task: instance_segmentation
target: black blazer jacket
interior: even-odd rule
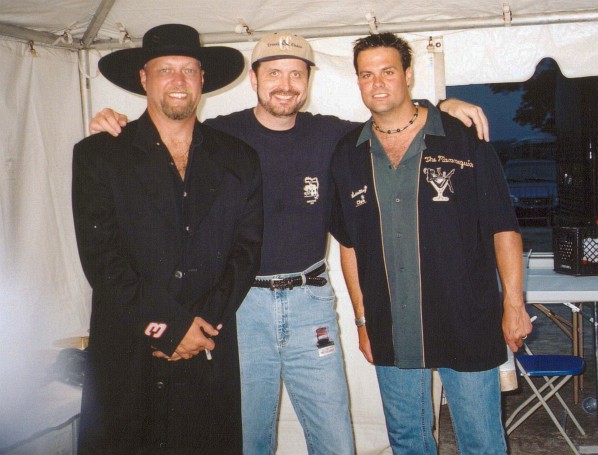
[[[197,122],[193,139],[202,141],[190,162],[193,178],[184,198],[183,223],[177,208],[177,197],[181,197],[158,133],[146,112],[139,120],[130,123],[116,139],[104,133],[91,136],[75,145],[73,163],[73,210],[79,253],[85,274],[93,289],[89,347],[89,361],[83,393],[79,453],[151,453],[158,448],[179,453],[241,453],[240,393],[235,313],[249,289],[259,268],[263,222],[261,175],[258,157],[250,147],[237,139]],[[211,362],[202,354],[191,359],[172,362],[152,358],[153,348],[171,355],[185,334],[196,315],[215,325],[223,324]]]

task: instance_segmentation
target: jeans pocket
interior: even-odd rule
[[[309,296],[312,298],[326,302],[333,301],[335,297],[333,289],[328,280],[328,283],[323,286],[312,286],[308,285],[304,287]],[[321,277],[329,280],[327,273],[322,273]]]

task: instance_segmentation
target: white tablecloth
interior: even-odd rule
[[[578,277],[554,272],[554,270],[541,268],[530,268],[525,270],[525,281],[524,285],[525,293],[525,298],[527,303],[544,303],[548,304],[552,303],[575,302],[591,302],[598,301],[598,276],[584,276]]]

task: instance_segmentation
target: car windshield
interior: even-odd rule
[[[546,161],[529,161],[515,162],[511,161],[506,163],[505,170],[505,175],[508,181],[516,182],[545,181],[556,182],[556,167],[554,161]]]

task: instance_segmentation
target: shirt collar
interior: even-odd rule
[[[148,148],[157,144],[161,144],[162,140],[155,126],[146,110],[140,117],[138,122],[139,126],[135,140],[135,143],[142,148]],[[203,141],[203,137],[201,131],[200,123],[196,118],[192,137],[191,148],[199,144]]]
[[[415,100],[413,101],[419,103],[420,106],[428,108],[428,116],[425,124],[422,130],[425,138],[426,135],[445,136],[439,109],[433,105],[427,100]],[[369,120],[365,122],[357,141],[356,146],[360,145],[364,142],[371,140],[373,135],[372,128],[372,117]]]

